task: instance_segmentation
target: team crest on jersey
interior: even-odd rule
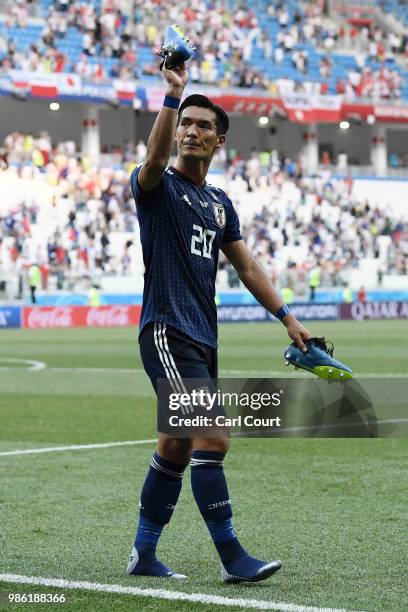
[[[224,228],[226,223],[226,213],[223,204],[219,203],[213,205],[214,211],[215,220],[217,224],[220,228]]]

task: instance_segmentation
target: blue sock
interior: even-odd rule
[[[141,556],[155,556],[157,545],[165,524],[156,523],[142,516],[140,516],[134,545]]]
[[[164,527],[170,520],[174,511],[181,490],[183,473],[186,466],[163,459],[156,452],[152,459],[141,493],[139,522],[134,545],[139,555],[139,562],[137,567],[138,573],[152,573],[151,568],[155,568],[155,575],[163,575],[158,573],[158,564],[167,571],[170,571],[156,559],[156,548],[161,534]]]
[[[232,526],[232,508],[223,468],[224,453],[212,451],[193,451],[191,461],[191,480],[194,497],[212,538],[221,559],[222,564],[229,573],[239,576],[252,576],[266,563],[250,556],[240,544]]]

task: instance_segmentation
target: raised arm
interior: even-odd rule
[[[159,183],[168,164],[175,136],[178,103],[181,97],[188,79],[188,74],[185,65],[183,64],[173,70],[168,70],[163,65],[163,73],[168,84],[166,93],[165,102],[158,115],[151,131],[147,146],[147,153],[138,177],[139,185],[143,191],[150,191]]]
[[[269,278],[253,256],[243,240],[239,240],[224,245],[222,249],[224,253],[236,270],[240,279],[257,300],[261,304],[270,312],[274,315],[277,315],[284,304]],[[307,350],[304,341],[312,336],[310,332],[304,328],[294,316],[290,313],[283,315],[281,319],[287,330],[289,337],[296,342],[300,349]]]

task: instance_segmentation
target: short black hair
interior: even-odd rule
[[[229,119],[226,113],[221,106],[215,104],[206,96],[198,94],[194,94],[189,96],[184,100],[179,108],[177,119],[177,126],[178,126],[183,110],[188,107],[193,106],[204,108],[207,108],[214,112],[216,116],[216,126],[218,135],[222,135],[226,134],[229,128]]]

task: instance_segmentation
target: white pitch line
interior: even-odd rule
[[[366,422],[352,422],[338,423],[306,426],[290,427],[277,429],[275,433],[280,434],[278,433],[285,432],[283,433],[291,432],[296,433],[296,432],[320,430],[343,429],[347,427],[366,427],[372,423],[368,421]],[[408,418],[396,418],[392,419],[379,420],[373,421],[373,425],[381,426],[383,425],[408,423]]]
[[[135,368],[86,368],[64,367],[50,367],[45,370],[51,372],[60,372],[97,373],[118,373],[141,374],[145,374],[145,370],[140,368],[139,369]]]
[[[94,449],[115,447],[124,446],[129,446],[155,443],[157,439],[144,439],[146,440],[123,441],[117,442],[103,443],[84,445],[71,445],[52,447],[47,447],[31,449],[19,449],[12,451],[6,451],[0,452],[0,456],[11,456],[26,455],[56,452],[61,452],[75,450],[89,450]]]
[[[225,374],[236,374],[240,375],[244,378],[254,376],[258,378],[265,376],[276,376],[282,378],[306,376],[307,372],[300,370],[296,372],[290,369],[287,370],[273,371],[241,370],[219,370]],[[408,378],[408,373],[391,373],[359,372],[355,374],[355,379],[366,378]]]
[[[221,373],[226,374],[234,374],[238,375],[242,378],[250,377],[254,377],[258,378],[265,377],[294,378],[305,378],[310,377],[309,373],[304,370],[300,370],[296,372],[288,369],[289,370],[271,371],[243,370],[221,370]],[[404,379],[408,378],[408,373],[393,373],[357,372],[354,377],[358,380],[362,378],[376,378],[380,379],[385,378],[399,378]]]
[[[39,367],[33,367],[25,369],[7,368],[0,368],[0,370],[14,370],[22,373],[35,371],[52,372],[90,373],[99,374],[109,373],[139,374],[145,374],[145,370],[141,368],[106,368],[54,367],[48,367],[42,362],[30,362],[33,364],[37,363]],[[220,369],[220,373],[224,375],[238,375],[243,378],[255,376],[258,378],[263,377],[279,377],[283,378],[302,377],[307,374],[301,371],[295,372],[292,370],[253,370],[231,369]],[[385,378],[399,378],[403,379],[408,378],[408,373],[391,373],[369,372],[358,372],[355,378],[376,378],[380,379]]]
[[[202,593],[188,593],[163,589],[144,588],[127,586],[116,584],[107,584],[84,581],[70,581],[63,579],[58,579],[10,574],[0,574],[0,582],[4,582],[16,584],[25,584],[66,589],[73,589],[115,594],[154,598],[175,601],[186,601],[211,605],[230,607],[249,608],[261,610],[277,610],[283,612],[348,612],[344,609],[324,608],[299,605],[292,603],[278,602],[262,600],[238,598],[232,598]]]
[[[84,445],[70,445],[54,447],[49,447],[30,449],[19,449],[11,451],[4,451],[0,452],[0,456],[16,456],[38,454],[45,453],[95,449],[150,444],[157,442],[157,439],[144,439],[146,440],[123,441],[117,442],[103,443]],[[342,423],[338,424],[325,424],[318,426],[318,429],[330,429],[350,427],[366,427],[368,423]],[[274,432],[277,434],[282,433],[299,433],[303,431],[315,430],[315,426],[301,426],[297,427],[290,427],[278,429]],[[403,424],[408,422],[408,418],[396,418],[392,419],[378,420],[375,425],[379,426],[393,424]]]
[[[30,367],[24,368],[19,368],[3,366],[0,367],[0,371],[10,371],[14,370],[23,371],[37,371],[42,370],[47,368],[46,363],[40,361],[24,359],[14,358],[0,358],[0,362],[13,363],[20,364],[26,364]]]

